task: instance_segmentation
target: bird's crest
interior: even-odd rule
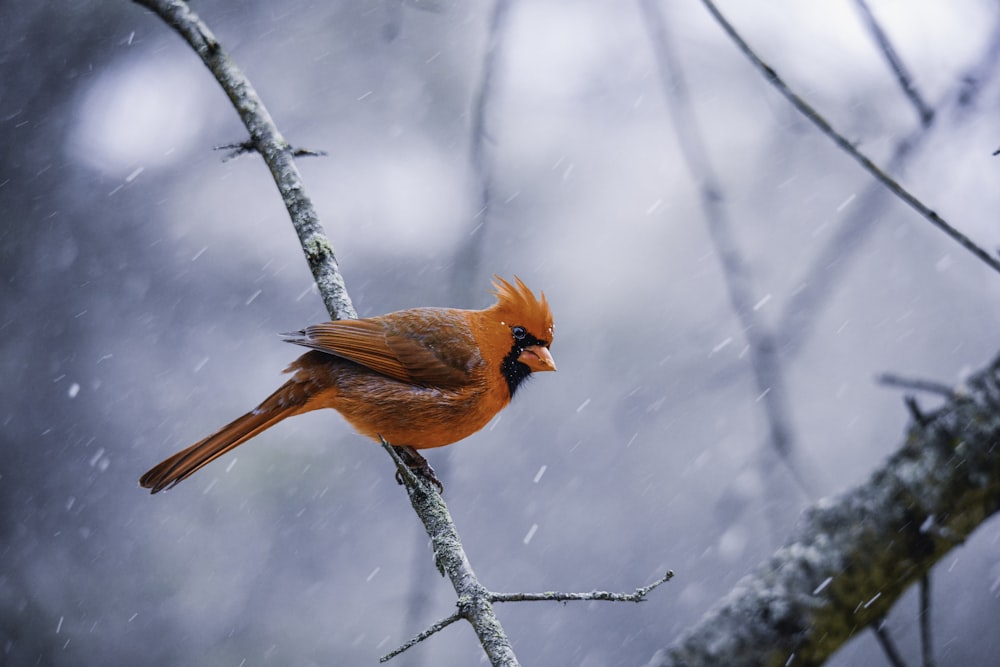
[[[520,278],[515,276],[516,285],[512,285],[498,276],[494,276],[493,287],[493,293],[497,296],[498,300],[496,307],[501,313],[512,318],[520,318],[517,322],[507,322],[511,325],[519,324],[525,326],[534,335],[550,343],[553,337],[553,317],[543,291],[539,300]]]

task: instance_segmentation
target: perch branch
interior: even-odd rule
[[[926,424],[912,423],[901,447],[862,484],[833,498],[822,500],[806,511],[784,545],[750,574],[672,646],[657,653],[648,666],[721,665],[736,667],[766,664],[785,664],[794,655],[794,664],[801,667],[818,666],[861,629],[884,617],[904,592],[1000,508],[1000,459],[995,452],[1000,436],[1000,356],[968,379],[967,390],[928,415]]]
[[[790,88],[774,69],[762,60],[721,13],[711,0],[701,0],[709,12],[739,49],[778,91],[803,115],[808,119],[839,147],[853,158],[870,174],[915,211],[965,249],[996,271],[1000,273],[1000,261],[975,243],[932,210],[879,167],[840,133],[817,111]]]
[[[389,443],[383,440],[382,445],[394,460],[415,511],[420,518],[431,541],[437,566],[442,573],[450,579],[458,597],[459,615],[472,625],[492,666],[512,667],[519,664],[489,600],[489,591],[479,582],[461,545],[460,538],[443,500],[429,482],[413,473]]]
[[[178,0],[133,0],[152,11],[177,32],[192,47],[212,73],[233,104],[250,135],[249,140],[268,166],[284,202],[327,310],[333,319],[356,319],[357,315],[347,291],[332,244],[324,233],[317,213],[306,191],[294,160],[295,152],[281,134],[259,96],[247,78],[222,48],[209,28],[185,1]]]

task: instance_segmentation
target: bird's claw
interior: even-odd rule
[[[443,485],[437,476],[434,470],[424,456],[423,456],[412,447],[406,446],[396,446],[395,449],[409,469],[416,475],[434,485],[439,494],[443,493]],[[402,485],[404,482],[401,471],[397,470],[395,477],[398,484]]]

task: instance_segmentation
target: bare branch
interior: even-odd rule
[[[1000,356],[967,380],[968,390],[928,415],[927,425],[912,424],[899,449],[861,485],[834,498],[822,500],[807,511],[784,545],[752,572],[671,647],[658,653],[648,665],[662,667],[681,665],[726,665],[732,667],[785,663],[793,654],[795,666],[819,666],[859,629],[885,616],[902,594],[1000,508],[1000,459],[994,450],[1000,438]]]
[[[888,661],[892,667],[906,667],[906,663],[901,656],[885,625],[885,619],[879,619],[872,627],[872,629],[880,646],[885,654]]]
[[[719,11],[712,0],[701,0],[709,12],[740,50],[765,77],[795,108],[815,125],[838,146],[858,162],[862,167],[895,195],[932,224],[994,270],[1000,273],[1000,260],[983,249],[933,211],[880,168],[841,134],[837,132],[824,117],[790,88],[771,66],[764,62],[749,46]]]
[[[850,206],[853,213],[840,223],[799,281],[801,288],[794,293],[782,312],[777,330],[782,332],[782,348],[787,357],[796,353],[802,348],[807,338],[806,333],[825,305],[832,290],[849,266],[851,260],[879,226],[873,223],[889,200],[889,193],[878,183],[872,183]],[[974,104],[983,87],[983,83],[996,74],[1000,57],[1000,20],[996,21],[987,45],[981,56],[957,77],[959,83],[939,100],[932,123],[917,128],[896,142],[886,168],[889,173],[902,173],[910,159],[915,156],[931,136],[933,129],[941,126],[940,118],[948,111],[959,111]]]
[[[569,602],[575,601],[643,602],[651,591],[675,577],[673,571],[669,570],[664,576],[649,585],[637,588],[633,593],[616,593],[604,591],[594,591],[586,593],[565,593],[555,592],[533,593],[511,593],[507,594],[484,591],[484,595],[490,603],[503,602],[551,601]],[[384,662],[398,655],[463,617],[461,602],[459,611],[435,623],[390,653],[381,658],[379,662]],[[405,477],[405,463],[395,453],[390,452]],[[410,471],[408,480],[416,480],[415,476]],[[388,446],[383,440],[383,446]]]
[[[294,160],[294,152],[282,135],[250,82],[221,47],[207,25],[182,0],[133,0],[158,15],[187,41],[213,74],[234,105],[249,133],[251,141],[269,168],[288,211],[325,305],[333,319],[355,319],[357,315],[347,291],[332,244],[326,236],[314,207],[308,196]]]
[[[882,385],[936,394],[950,399],[956,395],[956,391],[951,387],[944,383],[932,380],[910,378],[890,373],[884,373],[876,377],[877,382]]]
[[[461,613],[457,611],[455,613],[431,625],[425,630],[412,638],[392,651],[380,657],[379,662],[384,663],[401,654],[416,644],[421,642],[459,620],[463,618]]]
[[[906,395],[904,398],[904,403],[908,410],[914,422],[923,426],[926,426],[929,422],[927,417],[920,407],[915,397],[911,395]]]
[[[934,111],[927,104],[917,90],[912,77],[884,31],[865,0],[855,0],[855,4],[867,27],[878,44],[904,93],[916,109],[922,126],[929,126],[933,119]]]
[[[934,667],[932,643],[931,605],[930,573],[924,573],[920,581],[920,599],[919,622],[921,642],[921,651],[923,667]]]
[[[639,0],[662,81],[661,87],[667,99],[676,136],[689,172],[698,186],[702,209],[712,242],[719,259],[732,310],[738,318],[748,345],[751,370],[755,381],[758,400],[762,405],[769,432],[768,440],[778,457],[786,466],[805,497],[810,498],[816,491],[815,474],[807,475],[796,457],[793,428],[789,416],[784,379],[775,338],[756,314],[751,268],[737,245],[724,201],[723,187],[715,172],[701,138],[701,132],[691,107],[686,81],[670,44],[666,21],[661,12],[658,0]]]
[[[487,589],[479,582],[461,545],[460,538],[445,504],[430,482],[413,473],[392,446],[382,439],[383,446],[395,462],[413,507],[423,523],[426,531],[431,540],[437,566],[442,573],[450,579],[458,597],[459,616],[469,621],[477,635],[493,667],[515,667],[518,663],[508,639],[492,607]]]
[[[216,150],[225,150],[229,151],[225,156],[223,161],[229,161],[245,154],[258,152],[254,141],[249,139],[242,142],[220,145],[213,148]],[[313,157],[326,156],[328,153],[322,150],[316,150],[300,148],[291,148],[292,157]]]
[[[473,279],[479,269],[491,211],[493,194],[494,140],[489,127],[489,111],[496,89],[497,73],[499,69],[512,0],[495,0],[490,22],[486,50],[483,56],[482,72],[471,106],[471,115],[469,159],[479,196],[478,210],[472,220],[473,226],[456,253],[452,284],[456,304],[465,307],[471,306]]]
[[[642,602],[651,591],[672,579],[675,573],[669,569],[664,576],[651,584],[638,588],[632,593],[617,593],[605,591],[594,591],[583,593],[566,593],[554,592],[532,593],[511,593],[507,594],[495,593],[489,593],[491,601],[496,602],[556,601],[564,602],[577,601]]]
[[[176,0],[134,0],[156,13],[187,40],[196,51],[228,94],[250,133],[251,140],[270,168],[297,231],[320,292],[333,319],[357,318],[338,267],[331,244],[325,235],[294,163],[293,151],[278,131],[262,102],[247,79],[222,49],[208,28],[186,3]],[[472,570],[447,507],[435,489],[412,473],[390,446],[382,442],[395,461],[413,506],[431,538],[438,567],[451,579],[459,599],[460,616],[470,622],[494,667],[515,667],[518,662],[482,586]]]

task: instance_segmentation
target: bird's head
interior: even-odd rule
[[[491,362],[500,364],[500,370],[508,386],[512,398],[519,385],[533,372],[556,371],[556,366],[549,349],[554,337],[553,318],[544,294],[538,299],[522,281],[515,276],[515,286],[495,275],[493,285],[497,303],[482,313],[487,317],[485,323],[487,336],[484,351]]]

